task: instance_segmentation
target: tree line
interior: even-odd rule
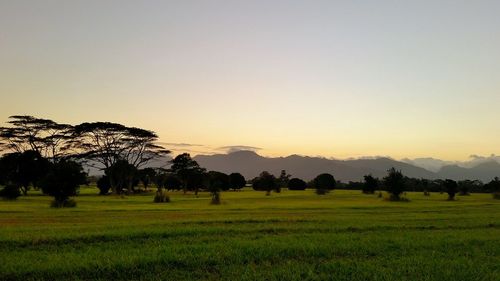
[[[53,207],[68,207],[76,205],[70,197],[77,195],[79,186],[89,183],[89,177],[84,171],[84,166],[99,168],[105,174],[95,181],[100,194],[131,194],[146,191],[153,185],[157,188],[153,202],[170,202],[167,190],[181,190],[185,193],[205,191],[211,192],[211,204],[219,204],[221,191],[242,189],[248,182],[256,191],[265,191],[267,196],[274,192],[279,193],[283,187],[292,190],[304,190],[312,187],[318,195],[325,195],[335,188],[346,189],[359,189],[368,194],[373,194],[377,190],[387,191],[390,195],[389,200],[403,200],[402,194],[407,191],[421,191],[428,195],[432,192],[447,192],[450,200],[454,199],[456,193],[467,195],[473,192],[492,192],[496,198],[500,198],[500,179],[496,178],[486,184],[476,180],[453,181],[449,179],[443,180],[432,180],[408,178],[394,168],[381,180],[370,175],[366,175],[363,182],[353,182],[343,183],[335,180],[334,176],[328,173],[320,174],[309,182],[291,176],[283,170],[278,178],[265,170],[257,177],[248,181],[239,173],[226,174],[218,171],[208,171],[202,167],[187,153],[180,154],[164,165],[170,168],[155,168],[147,167],[150,162],[172,153],[157,142],[159,137],[154,131],[108,122],[86,122],[78,125],[60,124],[52,120],[23,115],[9,116],[8,127],[0,127],[0,185],[4,186],[0,191],[0,197],[15,199],[22,194],[27,195],[31,188],[41,189],[43,193],[54,197]]]

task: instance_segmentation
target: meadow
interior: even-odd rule
[[[77,208],[57,209],[49,208],[51,197],[35,194],[21,197],[16,201],[0,201],[0,280],[442,280],[500,280],[500,201],[492,199],[491,194],[473,194],[469,196],[458,196],[456,201],[446,201],[447,194],[432,193],[429,198],[420,193],[407,193],[410,202],[386,202],[375,195],[365,195],[358,191],[337,190],[325,196],[317,196],[312,190],[300,191],[285,191],[270,196],[248,189],[237,192],[222,192],[222,205],[210,205],[209,193],[202,193],[197,197],[179,192],[170,193],[172,202],[165,204],[153,204],[153,193],[123,197],[113,196],[98,196],[96,188],[82,188],[77,199]]]

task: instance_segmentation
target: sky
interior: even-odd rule
[[[27,114],[73,124],[89,121],[108,121],[155,130],[170,149],[190,151],[194,154],[233,150],[243,146],[268,156],[283,156],[294,154],[342,158],[380,155],[396,158],[434,157],[449,160],[465,160],[471,155],[500,154],[500,1],[425,0],[411,1],[327,1],[307,0],[197,1],[57,0],[0,0],[0,120],[15,114]]]

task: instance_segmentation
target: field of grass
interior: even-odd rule
[[[327,196],[317,196],[311,191],[287,191],[269,196],[250,190],[222,193],[223,204],[218,206],[209,205],[209,194],[201,194],[198,198],[193,195],[171,194],[172,202],[167,204],[152,204],[153,194],[136,195],[123,198],[112,196],[98,196],[96,189],[84,188],[76,199],[78,207],[70,209],[49,209],[50,197],[36,195],[21,197],[16,201],[0,201],[0,280],[305,280],[500,280],[500,201],[486,194],[458,197],[458,201],[450,202],[445,200],[447,196],[435,193],[428,198],[419,193],[408,193],[411,202],[387,202],[374,195],[364,195],[357,191],[337,190]]]

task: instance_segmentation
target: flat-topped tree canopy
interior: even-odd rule
[[[8,152],[17,152],[21,153],[30,150],[35,151],[47,159],[54,161],[72,154],[71,150],[73,143],[73,126],[66,124],[60,124],[52,120],[39,118],[28,115],[16,115],[10,116],[7,122],[11,127],[0,127],[0,150]]]
[[[158,135],[152,131],[134,127],[128,127],[121,124],[109,122],[93,122],[91,123],[83,123],[74,127],[74,134],[79,140],[79,148],[81,152],[81,157],[101,164],[104,168],[108,168],[120,160],[125,160],[139,169],[150,161],[159,157],[170,153],[170,151],[157,144],[158,139]]]

